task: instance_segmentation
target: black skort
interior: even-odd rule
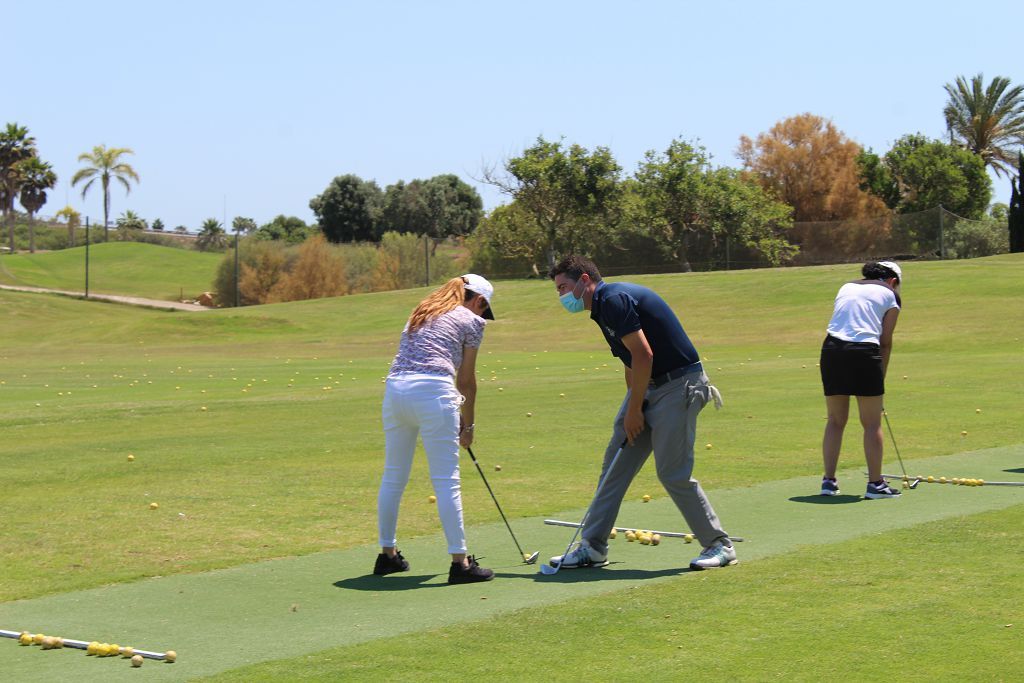
[[[825,395],[868,396],[884,396],[884,379],[881,352],[878,344],[867,342],[848,342],[828,335],[823,343],[820,358],[820,371]]]

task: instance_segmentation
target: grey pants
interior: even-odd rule
[[[653,450],[659,480],[671,497],[694,535],[704,547],[728,537],[698,481],[692,478],[697,415],[712,398],[707,376],[699,370],[655,388],[651,386],[646,395],[645,428],[632,443],[624,447],[611,472],[607,471],[625,437],[623,422],[629,396],[628,392],[616,417],[612,437],[605,452],[601,476],[609,475],[594,500],[582,537],[596,551],[606,555],[608,537],[614,525],[623,499],[631,483]]]

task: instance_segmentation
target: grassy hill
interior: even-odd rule
[[[134,242],[110,242],[90,246],[89,288],[91,292],[128,295],[163,300],[177,300],[181,298],[194,298],[204,291],[210,291],[222,255]],[[32,254],[14,254],[0,257],[0,284],[22,285],[83,292],[85,285],[85,246],[57,251]]]

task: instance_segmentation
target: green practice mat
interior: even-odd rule
[[[119,644],[153,651],[176,650],[177,664],[149,661],[137,672],[124,659],[88,657],[78,649],[45,651],[0,638],[0,671],[8,681],[54,681],[185,680],[258,662],[302,655],[333,647],[459,622],[479,620],[539,605],[550,605],[675,577],[687,581],[688,563],[701,548],[667,537],[658,548],[627,542],[622,536],[611,542],[610,565],[604,569],[565,571],[551,577],[538,574],[539,563],[562,553],[574,530],[546,525],[541,518],[513,520],[513,526],[525,552],[542,551],[538,565],[523,565],[503,523],[467,528],[471,550],[498,574],[494,582],[462,586],[446,586],[448,560],[441,533],[400,543],[412,571],[386,577],[369,576],[378,549],[372,546],[271,561],[201,574],[173,576],[0,605],[0,628]],[[729,533],[748,539],[737,545],[740,565],[723,571],[742,572],[744,563],[812,545],[824,545],[864,535],[1008,507],[1024,501],[1024,487],[966,487],[923,483],[897,500],[861,501],[865,479],[862,466],[839,473],[844,495],[828,498],[817,496],[818,476],[770,482],[749,488],[711,491],[710,498]],[[991,481],[1024,481],[1024,445],[912,461],[910,475],[982,478]],[[645,492],[632,491],[620,514],[617,525],[686,532],[679,514],[667,497],[645,504],[637,499]],[[554,505],[546,517],[576,522],[585,510]],[[482,485],[473,472],[464,473],[464,487]],[[499,499],[516,493],[502,489],[500,482],[492,482]],[[898,472],[898,463],[889,462],[887,471]]]

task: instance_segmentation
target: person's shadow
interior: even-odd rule
[[[695,571],[687,567],[676,567],[659,570],[627,569],[613,569],[614,565],[619,563],[613,562],[603,568],[589,568],[561,570],[554,575],[545,575],[538,572],[527,574],[500,573],[495,576],[504,579],[526,579],[546,583],[576,583],[594,581],[640,581],[650,579],[687,574]]]
[[[333,583],[335,587],[344,589],[375,592],[396,591],[443,586],[447,583],[426,583],[438,575],[410,575],[402,573],[387,576],[368,575],[339,580]]]
[[[843,494],[831,496],[813,495],[798,496],[790,497],[788,500],[792,502],[810,504],[827,505],[848,504],[862,501],[862,496]]]
[[[1021,468],[1011,468],[1003,470],[1004,471],[1010,473],[1024,473],[1024,467],[1019,467]]]

